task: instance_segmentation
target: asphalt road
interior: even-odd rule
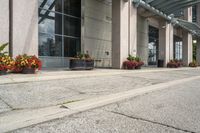
[[[54,120],[29,127],[13,131],[13,133],[74,133],[180,133],[184,133],[188,132],[191,133],[195,132],[196,133],[200,132],[200,83],[197,79],[193,81],[174,86],[164,90],[151,93],[140,96],[117,103],[112,104],[107,106],[84,112],[70,116],[60,119]],[[182,72],[183,75],[187,75],[188,73],[195,74],[197,72]]]

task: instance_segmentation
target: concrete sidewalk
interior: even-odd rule
[[[166,88],[171,85],[181,84],[183,82],[199,79],[200,72],[200,68],[187,68],[171,69],[163,68],[161,69],[153,69],[131,70],[124,70],[96,69],[92,71],[43,71],[35,75],[29,75],[13,74],[0,77],[0,125],[0,131],[10,131],[7,129],[16,129],[48,120],[58,118],[92,108],[105,105],[114,102],[139,95]],[[60,108],[63,105],[72,109]]]
[[[154,85],[146,87],[139,88],[134,90],[131,90],[114,94],[107,95],[95,98],[85,100],[72,103],[65,104],[49,107],[39,109],[35,109],[15,110],[14,111],[3,114],[0,115],[0,132],[7,132],[15,130],[21,128],[52,120],[62,118],[66,116],[67,116],[85,111],[103,106],[121,101],[141,95],[152,92],[169,88],[170,86],[174,86],[183,83],[189,82],[195,80],[199,80],[200,76],[194,76],[196,77],[186,78],[182,79]]]
[[[194,68],[184,67],[182,68],[171,69],[167,68],[144,68],[140,70],[127,70],[109,69],[95,69],[91,71],[72,71],[65,69],[67,70],[62,69],[54,71],[55,70],[45,70],[41,71],[36,74],[31,74],[27,75],[21,74],[9,74],[4,76],[0,76],[0,85],[3,84],[12,84],[16,83],[33,82],[41,81],[56,80],[62,79],[79,78],[87,77],[102,76],[117,75],[121,74],[132,73],[134,74],[139,73],[158,72],[174,71],[181,70],[179,71],[186,70],[195,70],[200,69],[200,68]]]

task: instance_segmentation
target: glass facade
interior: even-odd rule
[[[39,26],[39,56],[47,56],[66,57],[74,57],[81,49],[81,0],[39,0],[39,22],[38,20]]]
[[[182,60],[182,56],[183,48],[182,49],[183,45],[183,42],[181,38],[177,36],[174,36],[174,59],[181,60]]]
[[[157,28],[150,26],[149,27],[149,42],[148,46],[149,50],[148,65],[155,65],[157,64],[158,54],[158,50],[159,50],[158,48],[159,44],[158,46],[159,42],[159,30]]]
[[[193,6],[192,7],[192,22],[197,22],[197,6],[195,5]]]

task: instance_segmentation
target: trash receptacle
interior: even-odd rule
[[[157,67],[161,67],[159,68],[164,67],[164,60],[159,59],[158,62]]]

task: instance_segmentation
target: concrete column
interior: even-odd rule
[[[139,15],[138,14],[137,21],[138,21],[137,26],[138,27],[137,32],[137,54],[142,60],[143,62],[144,60],[145,65],[148,65],[148,28],[149,30],[148,25],[149,27],[148,22],[146,18]]]
[[[200,4],[198,4],[197,7],[197,22],[200,26]]]
[[[188,66],[188,65],[192,60],[193,49],[192,48],[192,36],[189,32],[185,31],[183,31],[183,61],[184,65]],[[187,21],[192,22],[192,8],[189,8],[184,11],[184,16]]]
[[[161,59],[164,60],[165,65],[171,60],[175,57],[173,57],[174,49],[173,51],[174,44],[173,46],[174,41],[173,43],[174,38],[173,33],[173,29],[174,29],[172,24],[165,22],[167,21],[162,21],[160,22],[159,35],[159,58],[157,59]]]
[[[9,42],[9,0],[0,0],[0,44]]]
[[[196,59],[199,64],[200,64],[200,38],[198,39],[197,40],[197,51],[196,51],[197,53],[196,58],[198,59]],[[197,22],[199,26],[200,24],[200,4],[198,4],[197,7]]]
[[[197,40],[197,47],[196,56],[196,60],[200,66],[200,38],[198,39]]]
[[[12,23],[13,27],[12,31],[13,37],[12,43],[13,41],[13,55],[14,57],[20,54],[38,55],[38,0],[13,0],[13,21]]]
[[[183,33],[183,62],[186,67],[193,59],[193,55],[192,57],[193,52],[192,41],[192,35],[189,33],[185,31]]]
[[[137,26],[137,8],[134,7],[131,0],[128,0],[128,2],[125,2],[125,0],[113,0],[112,3],[112,67],[115,68],[121,68],[122,66],[123,60],[124,62],[129,54],[136,55],[137,51]]]

